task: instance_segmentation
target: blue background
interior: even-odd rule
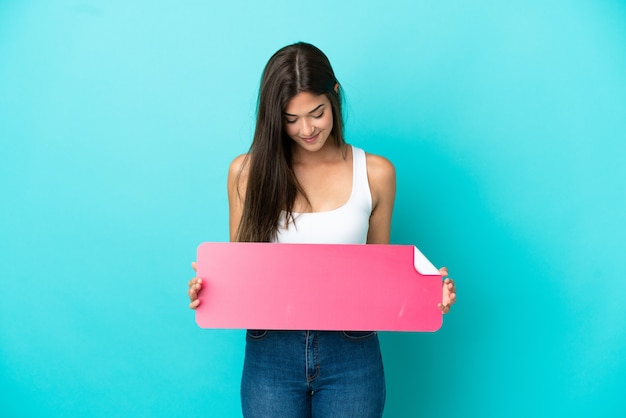
[[[459,301],[437,334],[381,334],[388,386],[386,417],[429,417],[626,416],[626,355],[626,244],[626,5],[620,0],[516,1],[275,2],[151,1],[4,1],[0,2],[0,415],[4,417],[196,417],[239,416],[239,384],[243,355],[244,332],[199,330],[187,305],[186,284],[193,274],[190,265],[199,242],[228,240],[225,182],[228,163],[250,146],[260,72],[273,51],[301,39],[315,44],[327,53],[345,90],[348,142],[391,159],[397,168],[398,192],[391,241],[417,245],[437,265],[447,265],[458,284]]]

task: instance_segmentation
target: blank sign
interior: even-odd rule
[[[215,328],[299,330],[361,330],[434,332],[442,326],[442,314],[437,305],[442,301],[442,278],[438,271],[416,247],[408,245],[375,245],[244,243],[203,243],[198,247],[197,262],[197,276],[203,280],[203,287],[199,295],[200,305],[196,311],[196,321],[201,328]]]

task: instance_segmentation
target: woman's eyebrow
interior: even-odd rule
[[[308,113],[310,114],[315,112],[324,106],[326,105],[323,103],[322,103]],[[285,112],[284,115],[287,116],[297,117],[297,115],[290,114]]]

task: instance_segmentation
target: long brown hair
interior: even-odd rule
[[[339,147],[345,146],[341,101],[341,90],[329,60],[323,52],[311,44],[300,42],[282,48],[271,57],[263,71],[257,105],[257,115],[256,126],[252,144],[246,162],[249,166],[242,218],[237,233],[236,240],[250,242],[267,242],[275,239],[282,211],[285,211],[286,220],[291,219],[293,206],[298,193],[306,197],[294,173],[292,158],[292,141],[286,133],[284,127],[284,112],[289,101],[300,92],[309,92],[316,95],[325,94],[331,103],[333,115],[333,127],[330,135]]]

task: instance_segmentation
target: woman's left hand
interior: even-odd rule
[[[449,312],[452,306],[456,301],[456,289],[454,281],[450,278],[447,277],[448,273],[448,270],[445,266],[439,269],[440,274],[445,278],[442,285],[442,302],[437,305],[444,315]]]

